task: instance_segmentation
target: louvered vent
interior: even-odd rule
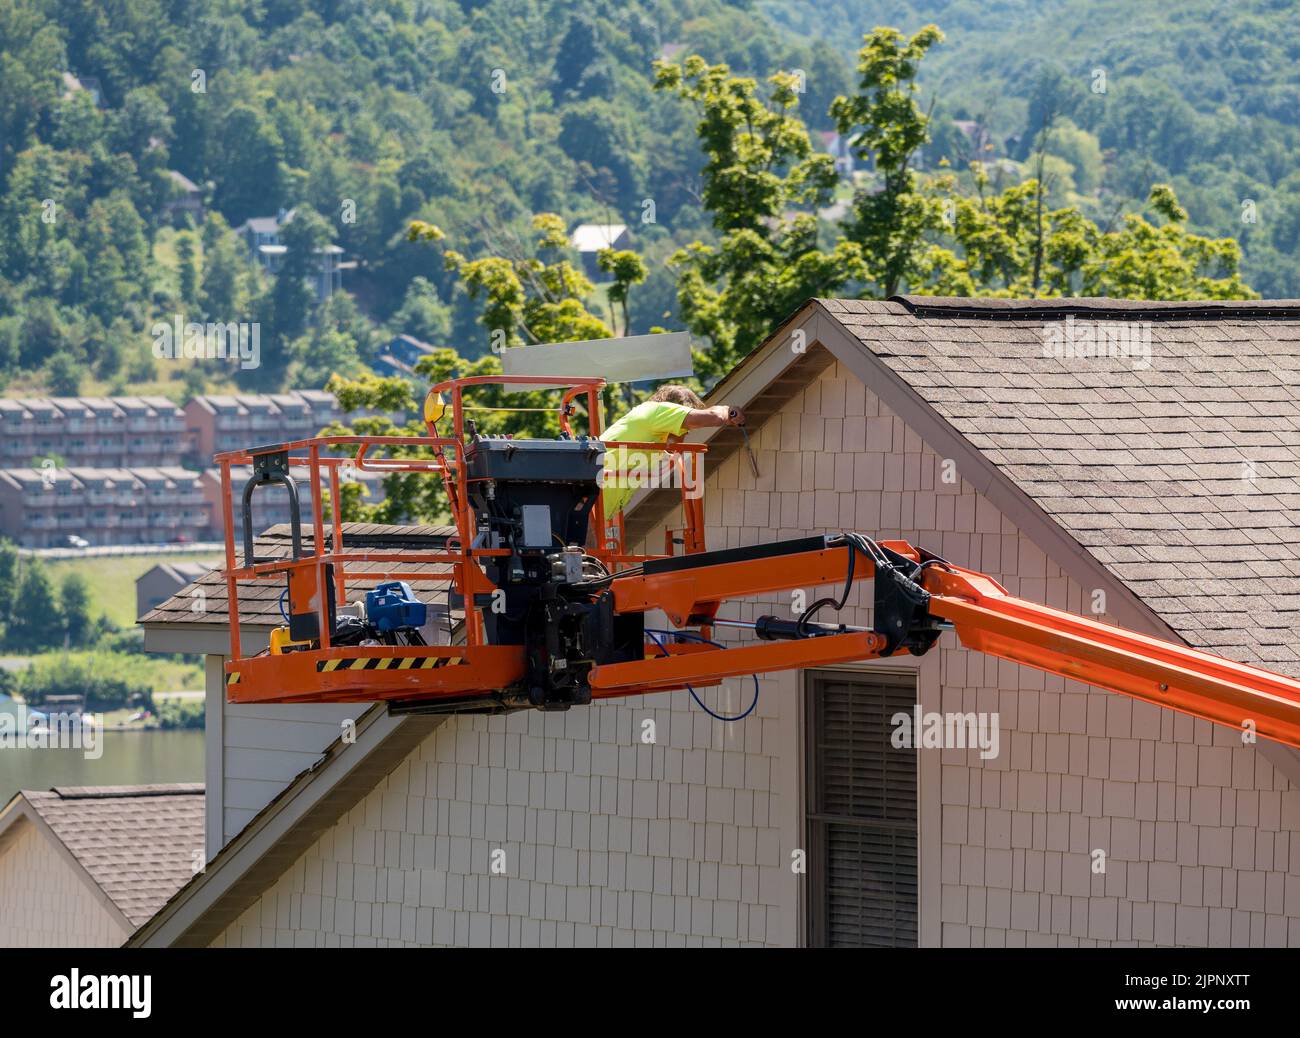
[[[917,944],[917,783],[915,750],[894,748],[890,742],[893,714],[912,711],[916,698],[915,684],[907,679],[840,674],[811,674],[808,703],[808,805],[810,861],[810,944],[834,947],[903,947]]]

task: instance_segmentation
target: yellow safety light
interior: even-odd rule
[[[431,428],[436,426],[441,421],[445,414],[447,405],[441,393],[430,392],[425,398],[423,415],[426,425]]]

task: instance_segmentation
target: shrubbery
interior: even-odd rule
[[[136,705],[151,706],[155,669],[147,659],[123,654],[97,651],[93,652],[48,654],[36,657],[25,670],[17,672],[10,687],[30,706],[40,707],[50,695],[84,694],[88,710],[112,710]]]
[[[172,699],[164,699],[157,705],[156,712],[160,728],[165,730],[178,729],[203,729],[205,721],[205,705],[202,699]]]

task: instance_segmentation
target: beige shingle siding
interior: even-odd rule
[[[493,718],[458,717],[443,727],[300,860],[217,943],[232,945],[627,945],[784,943],[783,913],[793,909],[773,818],[781,811],[773,789],[782,717],[788,724],[790,704],[769,687],[758,717],[728,732],[690,708],[679,693],[559,714],[528,712]],[[640,744],[641,722],[648,717],[657,721],[657,745]],[[505,850],[506,875],[490,875],[490,854]]]
[[[316,765],[326,747],[340,737],[344,721],[356,721],[366,709],[367,704],[246,704],[225,702],[224,672],[208,673],[210,687],[207,695],[209,726],[204,746],[209,756],[209,781],[221,790],[218,818],[216,798],[209,799],[208,810],[214,813],[207,824],[210,837],[206,852],[210,859],[237,834],[300,773]],[[211,721],[220,712],[219,724]]]
[[[130,934],[93,893],[85,881],[37,828],[25,819],[16,823],[21,829],[0,853],[0,947],[116,947]]]
[[[229,945],[798,943],[800,882],[785,866],[801,835],[800,678],[787,674],[765,679],[758,716],[732,727],[709,721],[677,693],[552,715],[457,719],[444,726],[340,823],[334,826],[216,942]],[[1002,755],[985,763],[973,751],[923,751],[920,763],[921,940],[951,945],[1300,944],[1300,795],[1257,752],[1206,723],[967,651],[950,634],[916,667],[924,709],[998,711]],[[762,477],[756,482],[739,453],[721,463],[707,481],[706,504],[711,548],[842,529],[905,537],[1000,579],[1012,592],[1083,613],[1092,596],[965,482],[943,483],[941,459],[855,379],[835,364],[753,433]],[[788,595],[728,606],[728,617],[789,610]],[[869,623],[865,586],[855,590],[845,621]],[[659,720],[658,746],[638,745],[639,721],[649,715]],[[878,303],[891,333],[910,325],[900,306]],[[487,874],[492,848],[507,850],[507,876]],[[1105,875],[1089,869],[1094,848],[1108,851]],[[724,708],[744,707],[739,687]]]
[[[999,711],[1002,724],[1002,754],[985,763],[973,752],[941,750],[939,804],[922,796],[922,814],[940,811],[940,883],[921,889],[923,923],[937,911],[943,944],[1300,944],[1300,793],[1236,736],[1201,721],[960,649],[950,633],[920,669],[921,698],[927,709]],[[729,542],[795,535],[808,529],[799,513],[811,496],[818,516],[832,516],[858,529],[908,538],[965,565],[994,574],[1012,593],[1084,613],[1092,593],[1073,581],[966,483],[944,484],[942,461],[853,378],[832,367],[805,393],[803,411],[788,410],[764,426],[756,439],[763,473],[767,449],[802,444],[804,451],[779,458],[774,494],[754,489],[744,460],[734,455],[719,468],[718,486],[746,496],[745,509],[763,512],[757,497],[767,496],[769,527],[728,524],[726,501],[709,517],[726,524]],[[818,486],[817,450],[857,434],[859,419],[867,425],[866,451],[854,457],[853,491],[829,491]],[[1090,851],[1107,851],[1106,874],[1092,875]],[[867,623],[870,611],[860,607],[850,622]],[[922,858],[937,850],[922,843]]]

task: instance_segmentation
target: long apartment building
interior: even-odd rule
[[[0,535],[25,547],[59,547],[67,544],[70,536],[82,537],[92,545],[147,544],[203,540],[210,536],[212,517],[201,486],[199,473],[175,466],[116,468],[73,467],[27,467],[0,469]]]
[[[70,537],[81,537],[94,546],[219,541],[224,535],[224,511],[219,470],[199,472],[174,466],[119,468],[0,468],[0,536],[24,547],[39,548],[68,546]],[[287,493],[280,486],[258,489],[253,500],[253,516],[256,533],[291,518]],[[382,474],[362,471],[348,476],[366,487],[365,502],[372,505],[383,500]],[[241,538],[242,520],[239,495],[251,469],[233,469],[235,538]],[[300,505],[304,527],[310,529],[312,510],[310,487],[305,479],[300,482]]]
[[[113,467],[130,466],[167,467],[179,465],[188,451],[185,417],[180,407],[164,397],[119,397],[101,397],[0,399],[0,468],[49,467]]]
[[[189,437],[189,462],[199,467],[211,466],[213,454],[268,444],[298,440],[315,436],[328,424],[343,415],[332,393],[316,390],[300,390],[281,394],[207,395],[195,396],[184,408],[185,423]]]
[[[0,536],[27,547],[58,547],[79,536],[94,545],[177,542],[184,540],[220,540],[224,529],[219,473],[211,467],[214,453],[313,437],[343,414],[331,393],[307,390],[275,394],[200,395],[181,408],[163,397],[59,398],[0,399]],[[278,487],[259,493],[254,518],[259,530],[289,518],[287,496]],[[351,476],[366,485],[368,503],[382,498],[380,477],[362,472]],[[304,490],[303,516],[310,520],[310,499]]]
[[[291,521],[291,508],[288,492],[278,484],[259,488],[254,491],[252,502],[253,528],[256,536],[271,526]],[[210,519],[210,540],[223,539],[226,513],[223,501],[220,469],[212,468],[202,472],[199,483]],[[232,487],[231,496],[235,544],[241,545],[243,533],[242,490],[251,473],[251,467],[232,468]],[[358,471],[352,468],[344,478],[363,486],[363,503],[369,505],[381,503],[384,498],[383,474],[372,471]],[[294,475],[298,487],[300,516],[304,532],[312,530],[313,508],[310,481],[305,470],[294,468]]]
[[[164,397],[53,397],[0,399],[0,468],[51,467],[118,468],[175,466],[184,463],[197,468],[207,467],[216,452],[313,436],[342,414],[332,393],[308,390],[276,394],[204,395],[193,398],[183,409]]]

